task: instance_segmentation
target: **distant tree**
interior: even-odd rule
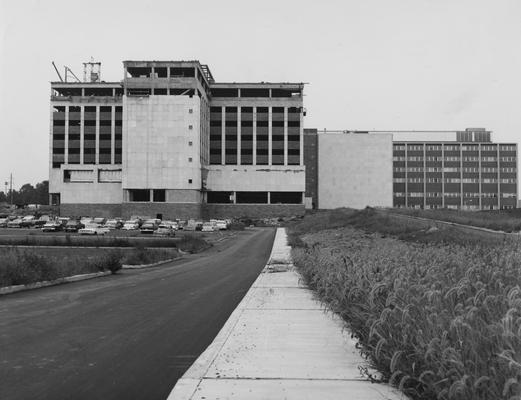
[[[28,183],[23,185],[20,189],[18,193],[16,204],[34,204],[35,196],[35,188],[30,184]]]
[[[49,193],[48,195],[49,182],[46,180],[39,183],[37,183],[35,187],[28,183],[22,186],[19,191],[13,190],[12,193],[12,198],[13,204],[21,205],[34,204],[48,205],[49,201]],[[7,194],[0,191],[0,202],[11,202],[11,193],[9,190]]]
[[[35,191],[35,203],[43,205],[48,205],[49,203],[49,180],[45,180],[41,182],[36,184]]]

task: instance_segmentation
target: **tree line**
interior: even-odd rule
[[[28,183],[23,185],[18,191],[13,189],[12,192],[12,204],[19,205],[36,204],[45,205],[49,205],[49,183],[47,179],[34,186]],[[0,192],[0,203],[11,203],[11,191],[9,190],[6,192]]]

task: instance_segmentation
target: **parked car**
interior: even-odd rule
[[[86,226],[79,221],[77,220],[69,220],[65,226],[65,231],[68,232],[77,232],[81,229],[85,227]]]
[[[48,215],[42,215],[42,216],[34,221],[34,227],[36,228],[40,228],[44,226],[45,224],[45,223],[49,222],[50,218]]]
[[[22,223],[21,221],[20,227],[25,228],[29,228],[33,226],[34,226],[35,216],[31,215],[30,215],[22,218]]]
[[[124,230],[135,230],[139,229],[139,225],[138,221],[134,220],[127,220],[129,221],[125,221],[122,228]]]
[[[61,224],[63,228],[65,227],[67,223],[70,219],[71,218],[65,217],[60,217],[56,218],[56,221]]]
[[[10,228],[20,228],[23,220],[21,219],[23,218],[15,218],[17,219],[12,220],[7,223],[7,227]]]
[[[44,224],[42,228],[41,227],[42,232],[54,232],[63,230],[63,225],[60,223],[56,221],[48,221],[48,222]]]
[[[202,232],[214,232],[212,231],[217,230],[212,222],[204,222],[202,226]]]
[[[107,220],[106,219],[106,218],[101,217],[97,217],[92,220],[93,223],[100,225],[104,225]]]
[[[104,227],[110,230],[119,229],[121,229],[123,226],[123,221],[114,219],[110,219],[112,220],[107,220],[105,224],[104,223]]]
[[[142,234],[151,234],[158,229],[158,225],[156,222],[156,220],[146,220],[141,226],[140,230]]]
[[[78,230],[79,234],[82,235],[104,235],[109,232],[109,230],[100,225],[95,223],[92,223],[87,225],[83,228]]]
[[[156,229],[153,233],[154,235],[167,236],[175,236],[175,230],[173,229],[173,225],[163,223],[158,226],[157,231]]]
[[[218,230],[227,230],[228,228],[228,223],[224,220],[217,220],[216,222],[216,226]]]
[[[0,228],[4,228],[7,227],[7,220],[8,222],[7,218],[0,218]]]

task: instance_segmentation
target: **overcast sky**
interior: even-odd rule
[[[82,79],[82,63],[92,58],[102,63],[102,80],[119,81],[123,76],[122,60],[198,60],[209,65],[216,81],[286,81],[307,83],[304,102],[307,109],[305,128],[379,130],[454,130],[469,127],[485,127],[493,131],[493,141],[518,143],[521,126],[521,0],[329,0],[195,1],[142,1],[0,0],[0,190],[12,171],[16,188],[27,182],[34,184],[48,178],[50,82],[58,80],[50,61],[55,61],[61,72],[66,64]]]

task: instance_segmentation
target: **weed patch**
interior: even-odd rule
[[[329,229],[328,221],[315,223],[304,220],[290,227],[290,236],[294,261],[308,284],[330,308],[341,316],[359,342],[362,353],[382,375],[384,379],[416,400],[477,400],[521,398],[521,262],[521,247],[512,241],[489,246],[461,241],[449,244],[446,236],[434,241],[413,239],[421,231],[409,224],[386,219],[369,210],[334,212],[333,229]]]

